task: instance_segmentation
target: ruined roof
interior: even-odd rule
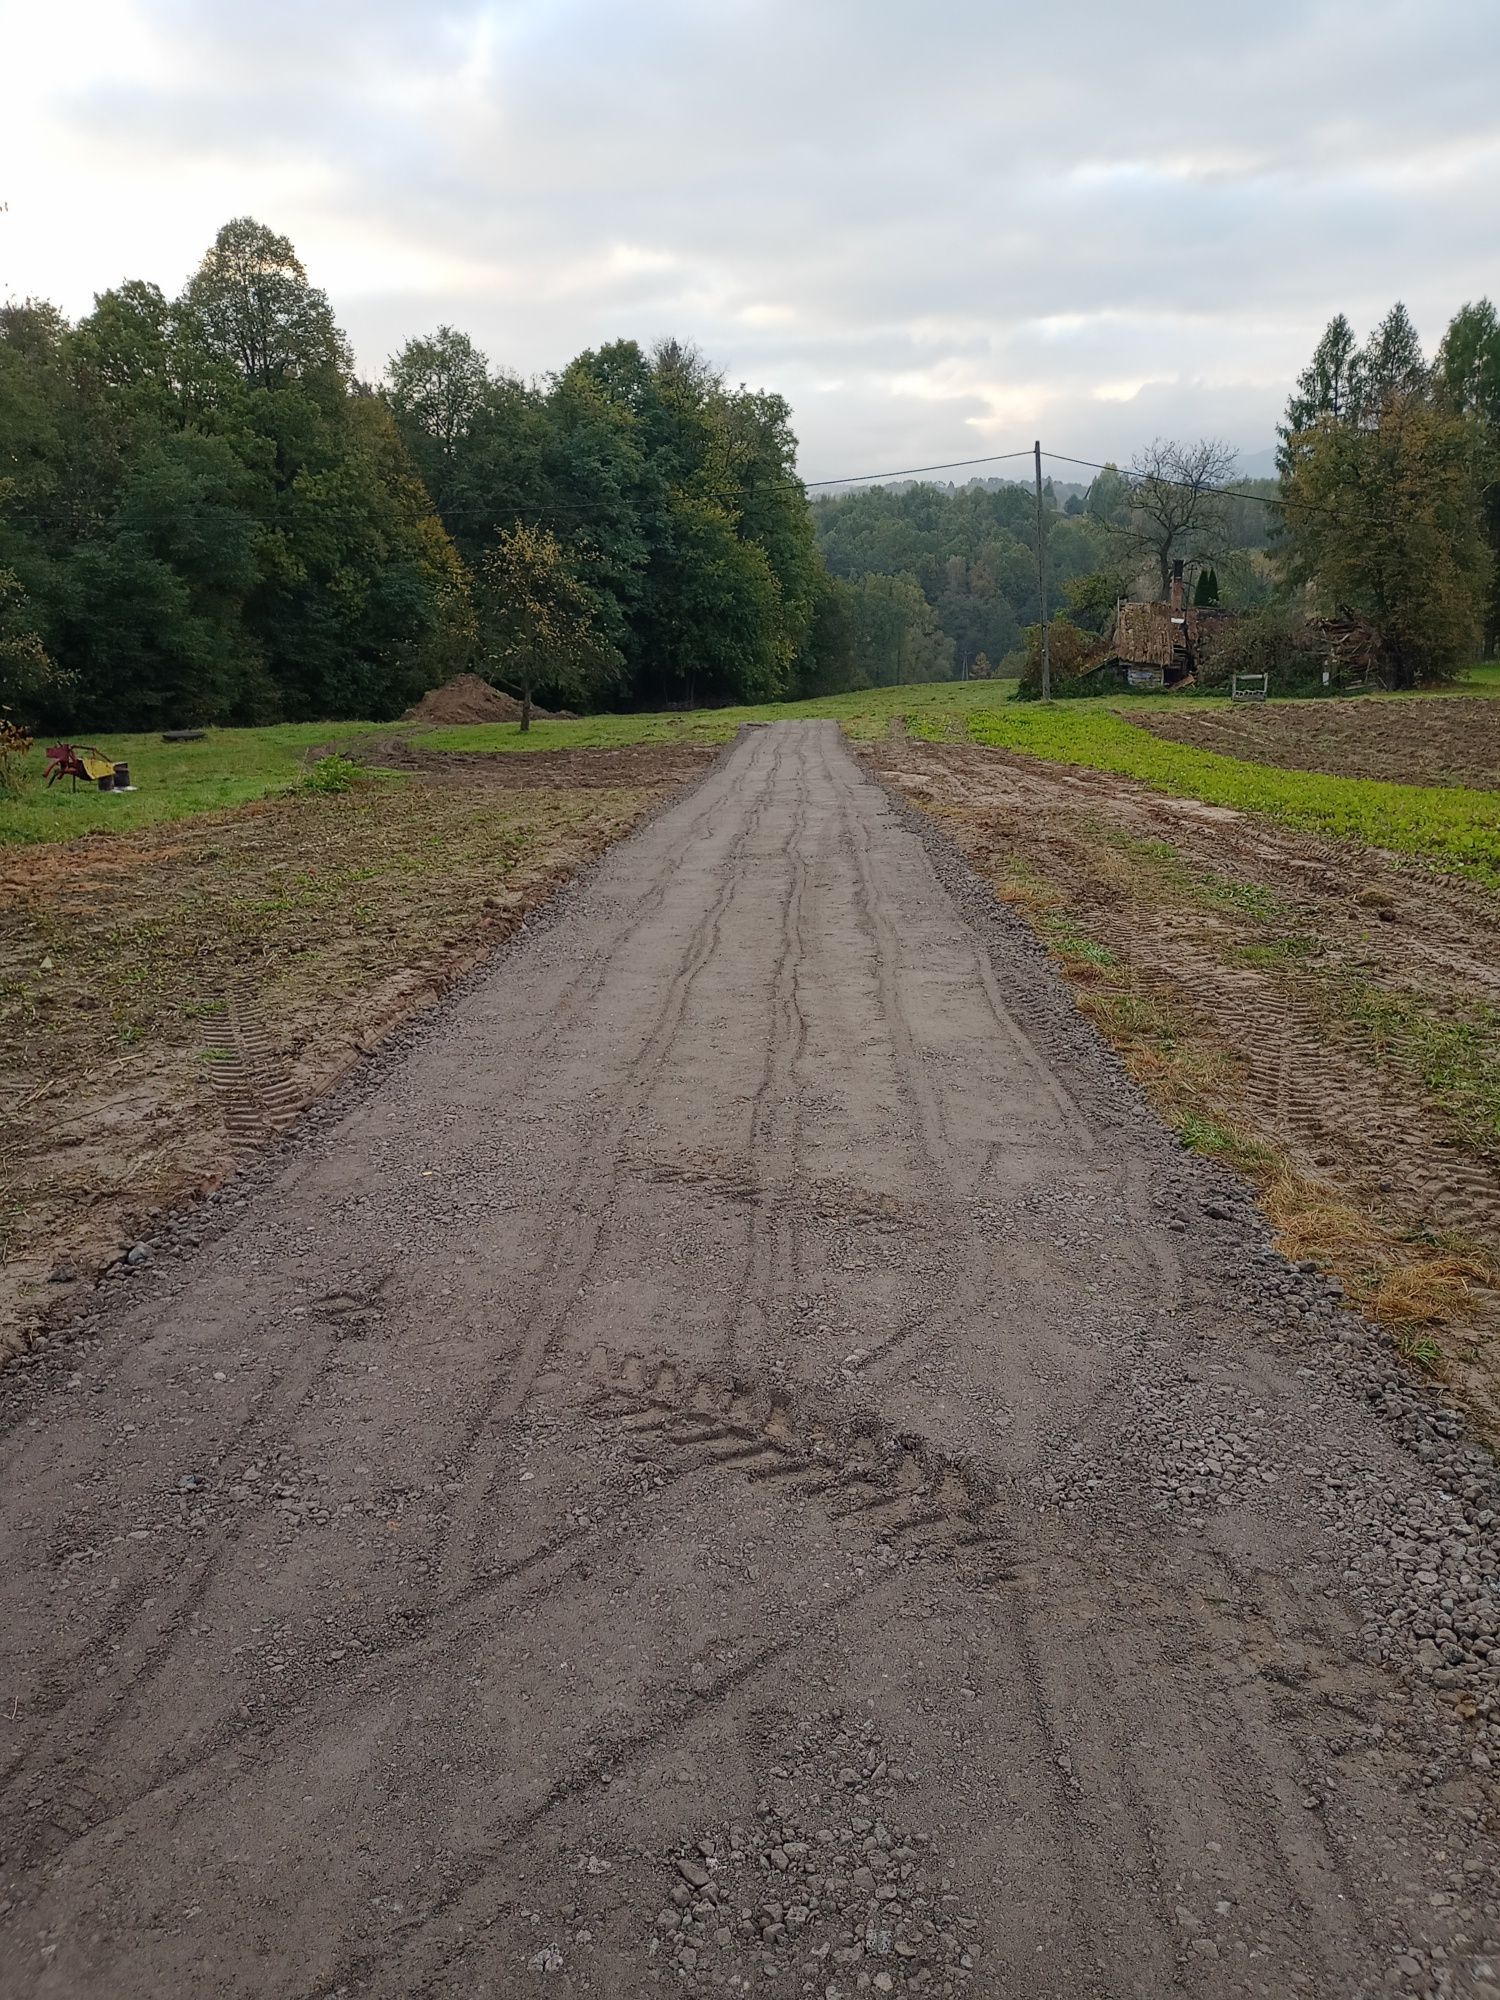
[[[1113,647],[1118,658],[1129,665],[1156,665],[1165,668],[1173,663],[1176,645],[1182,640],[1185,628],[1172,622],[1174,615],[1167,603],[1133,601],[1120,605]]]
[[[1220,634],[1242,614],[1226,608],[1190,606],[1175,614],[1168,603],[1157,601],[1132,601],[1120,605],[1113,643],[1114,656],[1127,665],[1152,665],[1166,668],[1177,662],[1179,648],[1186,648],[1195,663],[1209,657]]]

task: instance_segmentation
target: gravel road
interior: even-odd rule
[[[1311,1274],[1279,1263],[1241,1189],[1183,1152],[1147,1111],[1034,948],[934,831],[891,800],[828,724],[753,729],[689,792],[623,845],[263,1168],[139,1246],[84,1321],[0,1381],[1,1992],[107,2000],[686,1995],[1265,1996],[1500,1996],[1493,1758],[1500,1767],[1495,1466]]]

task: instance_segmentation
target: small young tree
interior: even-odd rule
[[[529,731],[536,689],[543,685],[567,698],[584,699],[608,672],[616,655],[595,629],[593,597],[552,530],[522,521],[497,532],[495,543],[479,563],[475,589],[481,652],[487,677],[519,694],[522,704],[521,731]]]

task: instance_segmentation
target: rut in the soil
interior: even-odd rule
[[[1040,960],[941,842],[912,830],[828,727],[753,733],[261,1175],[218,1200],[197,1251],[164,1240],[121,1310],[13,1388],[0,1473],[26,1501],[0,1522],[0,1660],[16,1704],[0,1795],[7,1826],[0,1941],[15,1994],[320,1997],[700,1994],[1196,1996],[1483,1994],[1494,1856],[1476,1751],[1494,1713],[1478,1637],[1452,1669],[1474,1714],[1461,1724],[1379,1660],[1408,1658],[1381,1619],[1471,1587],[1440,1550],[1430,1587],[1369,1549],[1393,1525],[1456,1538],[1461,1443],[1397,1400],[1419,1459],[1334,1361],[1342,1318],[1309,1293],[1300,1341],[1267,1340],[1256,1306],[1269,1252],[1246,1206],[1156,1128]]]

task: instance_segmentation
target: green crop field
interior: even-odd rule
[[[1095,769],[1141,780],[1163,792],[1266,815],[1297,827],[1435,861],[1500,888],[1500,794],[1446,786],[1418,786],[1298,771],[1249,762],[1162,739],[1132,726],[1112,705],[1090,701],[1049,706],[1011,704],[968,717],[971,740],[1059,763]],[[910,724],[913,734],[929,734],[933,718],[913,715]]]

